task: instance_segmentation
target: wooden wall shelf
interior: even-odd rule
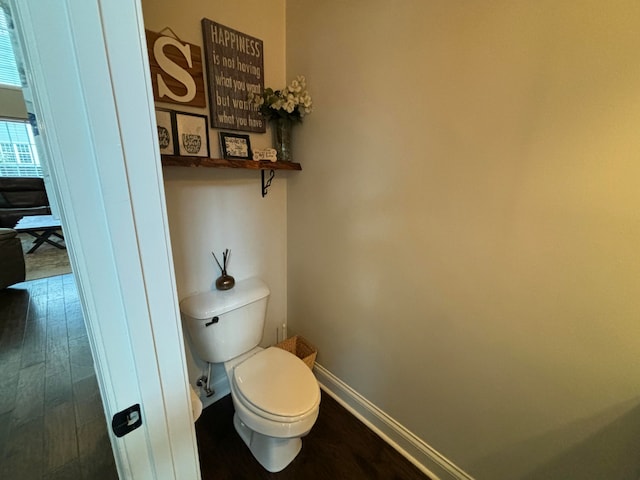
[[[292,162],[275,162],[265,161],[216,159],[212,158],[179,156],[167,155],[161,155],[161,162],[164,167],[172,166],[185,167],[226,168],[233,168],[261,170],[262,197],[265,197],[275,175],[275,170],[283,170],[298,171],[302,170],[301,164]],[[269,178],[265,177],[265,170],[270,170]]]
[[[265,161],[217,159],[211,158],[161,155],[162,166],[196,167],[215,168],[237,168],[259,170],[302,170],[301,164],[292,162],[275,162]]]

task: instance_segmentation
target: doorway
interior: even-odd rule
[[[124,478],[199,478],[197,450],[191,412],[183,342],[165,210],[164,195],[150,88],[150,81],[138,0],[66,0],[62,2],[1,0],[10,4],[16,23],[24,36],[21,40],[38,95],[35,111],[39,113],[43,136],[50,139],[52,178],[61,210],[62,221],[97,374],[97,378],[107,419],[139,405],[139,421],[122,440],[109,433],[118,473]]]
[[[0,477],[40,479],[57,478],[118,478],[108,433],[106,420],[75,278],[71,272],[69,257],[62,241],[45,243],[34,249],[32,235],[20,233],[26,265],[26,281],[0,291],[0,443]],[[34,155],[45,171],[49,171],[44,138],[24,146],[25,155],[35,149]],[[19,48],[18,34],[8,47]],[[19,50],[16,55],[4,55],[10,58],[22,58]],[[4,26],[13,26],[13,22],[3,22]],[[62,230],[56,236],[62,240]],[[44,174],[45,182],[51,178]]]

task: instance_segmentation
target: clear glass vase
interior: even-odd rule
[[[274,143],[274,147],[277,152],[277,161],[291,161],[291,148],[292,126],[292,121],[285,118],[280,118],[272,120],[272,126]]]

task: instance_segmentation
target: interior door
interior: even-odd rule
[[[138,0],[69,0],[58,2],[9,0],[24,56],[40,131],[48,152],[49,170],[81,299],[102,398],[107,418],[135,404],[141,405],[142,425],[123,437],[110,436],[120,478],[200,478],[199,467],[189,394],[185,358],[166,217],[164,193],[156,136],[141,9]]]

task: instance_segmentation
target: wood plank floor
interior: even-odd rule
[[[234,410],[230,396],[226,396],[206,409],[196,423],[196,429],[203,480],[275,479],[284,480],[344,479],[349,480],[383,480],[429,480],[424,474],[331,398],[323,392],[318,420],[309,434],[303,438],[302,450],[293,462],[281,472],[273,474],[264,470],[251,454],[233,427],[232,419]]]
[[[69,274],[25,282],[0,291],[0,478],[44,480],[76,479],[109,480],[118,478],[113,458],[83,317],[73,276]]]
[[[57,480],[109,480],[118,478],[113,458],[77,292],[72,275],[63,275],[22,283],[0,292],[0,479]],[[232,423],[233,407],[229,395],[206,409],[196,424],[203,479],[373,479],[428,479],[420,471],[345,410],[330,397],[323,393],[319,418],[309,435],[303,439],[303,449],[291,465],[277,475],[266,472],[256,461],[235,431]]]

